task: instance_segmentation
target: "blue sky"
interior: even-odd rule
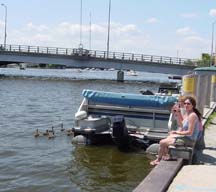
[[[202,53],[211,53],[212,24],[216,19],[216,0],[111,0],[111,17],[110,40],[110,51],[147,54],[189,58],[200,58]],[[7,44],[14,44],[72,48],[78,47],[80,40],[80,4],[81,0],[19,0],[0,0],[0,2],[5,4],[8,10],[7,25]],[[88,49],[90,45],[89,37],[90,25],[90,12],[91,14],[91,49],[96,50],[107,50],[107,34],[108,10],[109,0],[82,0],[82,24],[82,43],[84,47]],[[5,10],[3,6],[0,6],[0,42],[3,43],[4,37],[4,22]],[[216,23],[215,25],[215,41],[216,39]]]

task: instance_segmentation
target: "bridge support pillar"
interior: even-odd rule
[[[117,72],[117,81],[120,82],[124,82],[124,72],[120,70],[120,71]]]

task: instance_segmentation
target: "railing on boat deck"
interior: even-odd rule
[[[168,110],[148,109],[140,108],[136,108],[117,106],[106,105],[92,104],[93,103],[86,105],[82,105],[84,106],[88,108],[88,110],[87,108],[89,114],[100,114],[104,115],[107,114],[111,116],[118,115],[124,115],[126,119],[127,118],[129,117],[133,118],[137,118],[137,117],[142,119],[145,120],[145,118],[150,119],[151,119],[152,123],[152,127],[149,128],[157,128],[156,123],[156,122],[158,119],[167,121],[166,125],[168,124],[169,114],[170,116],[170,111]],[[168,133],[168,127],[166,126],[165,130],[166,128]]]

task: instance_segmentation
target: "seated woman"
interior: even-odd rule
[[[196,101],[193,97],[189,96],[186,96],[184,102],[184,106],[186,113],[183,117],[182,117],[180,109],[177,109],[174,105],[173,112],[178,122],[179,129],[176,131],[171,131],[169,136],[167,136],[167,138],[161,140],[160,142],[160,146],[157,159],[153,161],[150,162],[151,165],[158,165],[162,158],[164,160],[169,160],[168,149],[169,145],[182,144],[188,146],[193,146],[195,143],[199,133],[199,128],[202,115],[201,114],[196,108]]]

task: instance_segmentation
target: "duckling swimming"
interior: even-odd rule
[[[45,130],[47,131],[44,133],[43,132],[43,136],[48,136],[49,132],[49,130]]]
[[[53,133],[54,135],[54,126],[52,126],[51,130],[48,130],[49,133]]]
[[[74,134],[73,130],[72,129],[68,129],[66,132],[67,136],[70,136]]]
[[[54,132],[48,132],[48,139],[53,139],[55,136]]]
[[[37,128],[34,134],[34,137],[39,137],[40,135],[39,130]]]
[[[61,125],[61,129],[59,129],[63,132],[65,129],[63,127],[63,123],[61,123],[60,127]]]

